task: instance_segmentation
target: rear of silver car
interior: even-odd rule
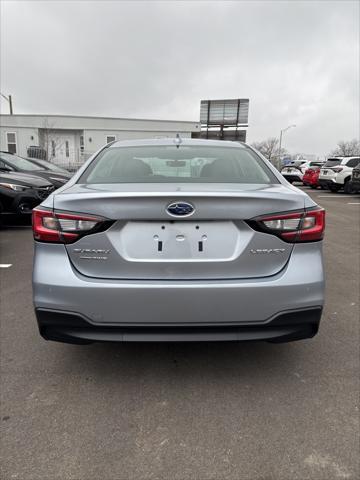
[[[187,140],[176,146],[171,139],[142,142],[117,142],[96,155],[66,186],[47,199],[34,213],[35,254],[33,280],[35,309],[41,334],[47,339],[76,343],[89,343],[95,341],[183,341],[250,340],[287,341],[311,337],[317,333],[324,297],[324,282],[321,241],[324,228],[324,212],[304,193],[288,184],[274,168],[248,147],[234,143]],[[241,173],[237,179],[237,171],[239,164]]]

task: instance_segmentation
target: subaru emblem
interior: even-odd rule
[[[195,211],[195,209],[193,205],[189,203],[185,202],[175,202],[168,205],[166,210],[169,215],[176,217],[187,217],[192,215]]]

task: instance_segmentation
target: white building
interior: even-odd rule
[[[115,140],[124,140],[150,138],[175,137],[177,133],[184,137],[199,136],[201,128],[200,122],[118,118],[73,116],[61,115],[29,115],[25,114],[15,115],[1,114],[0,119],[0,150],[16,153],[26,158],[28,146],[40,146],[47,152],[47,159],[59,165],[70,167],[79,166],[94,152],[105,144]]]

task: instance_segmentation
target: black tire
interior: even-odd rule
[[[351,194],[356,193],[351,180],[350,178],[349,180],[345,181],[344,188],[344,193],[347,194]]]
[[[314,185],[310,185],[311,190],[312,189],[316,189],[318,187]]]
[[[341,187],[337,185],[329,185],[329,190],[333,193],[337,193],[340,189]]]

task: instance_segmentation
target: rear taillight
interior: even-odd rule
[[[332,169],[335,173],[339,173],[344,169],[342,167],[337,167]]]
[[[32,222],[34,239],[38,241],[58,243],[72,243],[85,235],[102,231],[107,228],[112,222],[104,218],[79,214],[72,214],[55,212],[39,208],[35,208],[32,213]]]
[[[255,230],[275,235],[279,237],[283,240],[290,243],[308,242],[321,240],[324,236],[325,224],[325,210],[317,206],[316,208],[298,212],[280,214],[258,217],[247,222]]]

